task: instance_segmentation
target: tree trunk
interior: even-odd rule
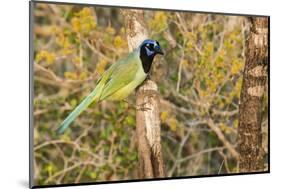
[[[264,167],[264,152],[262,148],[262,131],[261,127],[262,117],[262,102],[267,82],[268,50],[268,18],[264,17],[251,17],[250,20],[251,24],[249,37],[246,43],[246,61],[243,76],[243,80],[240,100],[239,111],[238,141],[238,146],[240,155],[239,158],[239,172],[248,172],[263,171]]]
[[[158,89],[156,84],[151,80],[147,79],[141,86],[137,88],[136,93],[136,103],[137,107],[136,114],[136,123],[138,147],[139,174],[139,178],[146,178],[165,177],[164,165],[163,160],[160,139],[160,129],[159,108],[159,104]],[[122,10],[125,20],[125,26],[127,35],[127,39],[130,51],[139,46],[144,40],[148,38],[148,33],[145,24],[144,20],[143,11],[139,10]]]

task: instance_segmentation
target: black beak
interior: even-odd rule
[[[155,52],[158,54],[164,55],[164,53],[160,47],[161,46],[156,46],[155,48]]]

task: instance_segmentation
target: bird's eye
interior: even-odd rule
[[[151,44],[149,45],[150,49],[153,49],[155,47],[153,46],[155,45]]]

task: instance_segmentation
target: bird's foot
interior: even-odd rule
[[[127,105],[127,109],[130,109],[133,105],[133,107],[135,106],[127,101],[128,100],[123,99],[122,101],[126,103]]]
[[[130,104],[127,100],[123,100],[124,102],[128,104],[128,109],[129,107],[133,107],[138,111],[143,111],[152,110],[149,108],[145,107],[145,105],[149,102],[140,103],[142,104],[136,105]]]
[[[136,106],[136,110],[139,111],[147,111],[152,109],[145,107],[145,105],[149,102],[144,102],[144,103],[137,105]]]

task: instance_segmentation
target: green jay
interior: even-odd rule
[[[155,55],[159,54],[163,55],[164,54],[162,50],[158,41],[149,39],[146,39],[135,49],[125,57],[113,64],[105,71],[97,82],[95,89],[73,110],[66,118],[61,124],[57,131],[61,135],[79,115],[91,104],[95,104],[100,102],[105,99],[118,101],[126,98],[137,87],[145,80],[151,67]]]

